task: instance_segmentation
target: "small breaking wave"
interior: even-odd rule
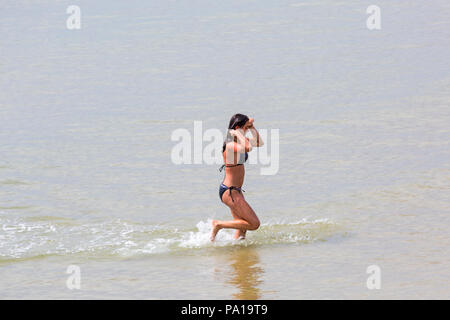
[[[158,225],[140,224],[119,219],[94,223],[84,224],[69,219],[46,217],[36,217],[27,219],[0,219],[0,262],[28,259],[53,255],[84,255],[97,258],[130,257],[167,253],[175,253],[195,249],[234,246],[259,246],[275,244],[302,244],[325,239],[337,233],[339,229],[337,224],[327,219],[309,220],[305,219],[295,222],[273,222],[262,224],[258,230],[249,232],[246,240],[237,240],[233,239],[234,229],[224,229],[219,232],[214,243],[210,242],[211,220],[197,222],[196,228],[188,229],[183,229]]]

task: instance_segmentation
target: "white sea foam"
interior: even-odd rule
[[[322,219],[310,220],[305,218],[295,222],[287,222],[283,221],[263,223],[258,231],[248,232],[247,239],[243,240],[234,240],[234,229],[223,229],[218,233],[214,242],[210,241],[212,225],[210,219],[198,222],[194,230],[165,227],[127,222],[118,219],[110,221],[86,224],[48,219],[41,221],[37,219],[29,220],[17,218],[15,219],[0,219],[0,260],[22,258],[28,258],[36,256],[47,255],[85,254],[97,257],[107,257],[111,256],[130,257],[143,255],[181,252],[187,250],[231,246],[266,245],[288,243],[303,243],[325,238],[337,232],[337,225],[328,219]]]

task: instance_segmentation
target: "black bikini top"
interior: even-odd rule
[[[248,157],[248,153],[246,152],[245,151],[245,155],[242,153],[239,154],[239,159],[237,164],[225,164],[221,166],[219,170],[220,172],[222,171],[224,167],[233,167],[237,166],[242,165],[247,161]],[[243,155],[246,158],[244,159],[243,160]]]

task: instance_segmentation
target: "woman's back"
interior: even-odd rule
[[[230,142],[226,144],[225,150],[223,154],[225,173],[225,177],[223,183],[228,186],[233,186],[240,187],[243,185],[245,173],[244,162],[247,160],[248,156],[247,152],[238,151],[236,145],[235,147],[236,142]]]

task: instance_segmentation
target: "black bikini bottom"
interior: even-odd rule
[[[238,187],[234,187],[234,186],[229,187],[225,185],[222,183],[219,188],[219,196],[222,202],[222,197],[225,192],[225,191],[229,190],[229,193],[232,200],[234,203],[234,200],[232,196],[232,190],[237,190],[239,192],[244,191],[242,192],[246,192],[244,190]]]

